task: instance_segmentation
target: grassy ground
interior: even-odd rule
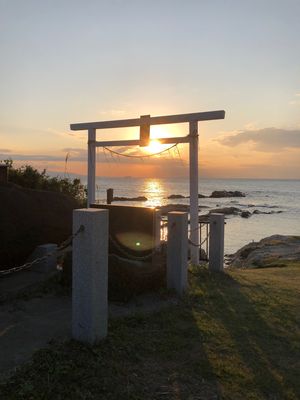
[[[109,326],[109,334],[106,340],[94,347],[84,346],[73,341],[62,343],[52,343],[48,349],[38,351],[30,363],[18,370],[14,376],[0,386],[0,399],[87,399],[238,399],[271,399],[300,399],[299,332],[300,265],[292,264],[287,267],[249,270],[237,270],[222,274],[210,274],[206,269],[192,269],[190,276],[190,291],[180,304],[151,315],[142,315],[112,321]]]

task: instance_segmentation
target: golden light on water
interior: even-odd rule
[[[143,191],[148,199],[146,206],[154,207],[161,206],[162,204],[162,199],[164,196],[164,188],[162,184],[162,181],[158,179],[147,179],[144,184]]]

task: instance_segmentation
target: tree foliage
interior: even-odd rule
[[[45,168],[41,173],[30,165],[25,165],[18,168],[14,168],[12,159],[8,159],[1,161],[8,166],[9,180],[11,182],[24,187],[41,190],[61,192],[75,199],[80,203],[84,202],[86,199],[87,191],[85,187],[78,178],[72,179],[64,177],[50,177],[47,173]]]

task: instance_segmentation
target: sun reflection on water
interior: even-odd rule
[[[163,205],[163,198],[165,197],[166,191],[163,185],[163,182],[159,179],[146,179],[144,183],[142,192],[143,191],[148,200],[147,201],[145,205],[145,206],[150,207],[157,207]]]

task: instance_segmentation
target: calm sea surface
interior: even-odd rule
[[[209,195],[215,190],[239,190],[247,195],[243,198],[199,199],[199,204],[208,207],[201,210],[200,214],[206,214],[210,208],[234,206],[244,210],[252,211],[257,210],[268,212],[282,211],[283,212],[267,215],[262,214],[254,215],[247,219],[236,216],[231,216],[226,219],[225,234],[225,252],[230,253],[234,252],[244,245],[252,241],[256,241],[274,234],[281,234],[300,235],[300,180],[226,180],[204,179],[199,181],[199,193]],[[145,196],[148,200],[144,202],[127,202],[122,204],[141,206],[158,206],[173,203],[189,204],[189,199],[168,200],[167,196],[174,194],[189,195],[189,180],[184,178],[160,179],[138,178],[126,177],[122,178],[97,178],[97,200],[101,202],[106,200],[106,189],[114,188],[114,196],[123,196],[128,197]]]

